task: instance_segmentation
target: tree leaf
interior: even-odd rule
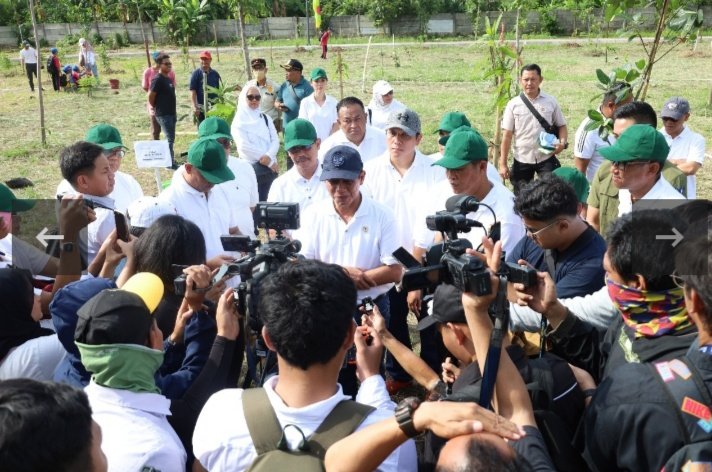
[[[610,80],[607,74],[600,69],[596,69],[596,74],[599,81],[600,82],[607,85],[610,84]]]
[[[597,110],[589,109],[591,110],[588,110],[587,114],[590,119],[594,121],[600,122],[604,120],[604,116]]]
[[[646,60],[645,59],[641,59],[635,63],[636,67],[640,70],[642,71],[645,67],[646,63]]]

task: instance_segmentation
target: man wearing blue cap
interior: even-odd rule
[[[56,92],[60,91],[61,85],[60,86],[61,65],[58,56],[58,52],[57,48],[50,48],[51,55],[48,59],[47,64],[47,71],[52,79],[53,90]]]
[[[362,161],[358,151],[351,146],[336,146],[328,151],[325,155],[320,179],[325,182],[330,198],[312,205],[303,213],[301,227],[294,236],[302,242],[301,254],[310,259],[342,265],[356,285],[358,304],[366,297],[372,298],[387,320],[390,313],[387,293],[401,277],[401,267],[391,254],[399,247],[400,233],[394,214],[390,209],[366,196],[359,190],[365,178]],[[346,394],[354,394],[356,390],[355,377],[339,377]],[[358,322],[362,316],[354,306],[354,317]],[[355,381],[349,386],[349,380]]]

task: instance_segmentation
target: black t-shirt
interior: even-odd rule
[[[176,115],[176,100],[175,89],[170,79],[158,73],[153,79],[150,86],[150,91],[156,93],[154,109],[155,107],[155,116]]]

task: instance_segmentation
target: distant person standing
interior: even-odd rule
[[[78,58],[79,66],[85,68],[86,71],[90,71],[97,81],[99,80],[98,67],[97,69],[96,58],[93,48],[88,40],[84,38],[80,38],[79,43],[79,56]]]
[[[175,130],[177,118],[175,86],[173,81],[169,77],[169,73],[172,69],[172,64],[170,58],[167,54],[160,54],[156,60],[159,65],[159,74],[152,79],[148,95],[148,102],[155,110],[155,117],[168,141],[172,163],[175,164],[173,146],[175,138]]]
[[[38,59],[37,52],[26,39],[23,43],[23,48],[20,52],[20,59],[22,67],[25,69],[30,87],[32,92],[34,92],[34,84],[32,76],[37,77],[37,63]]]
[[[330,38],[331,34],[331,32],[330,28],[326,28],[323,32],[320,38],[320,42],[322,50],[322,53],[321,58],[323,59],[327,59],[328,42]]]
[[[275,101],[278,87],[275,82],[267,77],[268,70],[265,58],[253,58],[251,62],[252,73],[255,78],[247,82],[243,88],[253,85],[259,89],[261,97],[260,104],[260,111],[271,118],[277,131],[282,131],[281,125],[280,112],[275,106]]]
[[[304,99],[300,105],[299,117],[310,121],[316,129],[318,138],[323,141],[339,129],[337,112],[336,108],[338,101],[333,97],[326,94],[328,83],[328,78],[324,69],[320,68],[315,68],[310,73],[311,84],[314,89],[314,93]]]
[[[142,85],[144,91],[149,92],[150,86],[154,78],[158,75],[160,75],[160,70],[161,64],[157,61],[162,52],[156,51],[151,54],[155,64],[151,67],[147,67],[143,74]],[[147,110],[149,115],[151,126],[151,135],[154,140],[158,140],[160,137],[161,128],[155,116],[155,110],[147,100]],[[172,83],[175,90],[176,85],[175,74],[171,67],[168,76]]]
[[[51,54],[48,59],[47,66],[47,71],[51,77],[52,81],[53,89],[56,92],[60,91],[61,85],[60,81],[60,77],[62,73],[60,61],[58,57],[58,52],[57,48],[51,48],[50,52]]]
[[[280,65],[285,71],[285,80],[278,89],[275,106],[283,112],[283,125],[285,128],[287,124],[298,117],[301,101],[306,97],[312,94],[315,91],[308,81],[302,76],[303,66],[301,62],[291,58],[286,64]]]
[[[190,78],[189,88],[191,95],[192,106],[194,115],[197,119],[197,127],[205,118],[205,114],[208,110],[209,100],[214,99],[216,94],[208,93],[207,86],[215,87],[219,87],[222,80],[220,74],[215,70],[211,68],[212,57],[210,51],[202,51],[199,56],[201,66],[193,72]]]

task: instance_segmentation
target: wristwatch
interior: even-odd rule
[[[569,145],[568,141],[564,141],[563,143],[562,141],[563,147],[564,149],[568,149]]]
[[[74,251],[74,247],[75,247],[73,242],[63,242],[61,245],[61,250],[64,252],[70,253]]]
[[[421,400],[416,397],[407,397],[399,402],[395,410],[395,418],[400,428],[408,438],[412,438],[420,434],[415,428],[413,421],[413,412],[421,405]]]

